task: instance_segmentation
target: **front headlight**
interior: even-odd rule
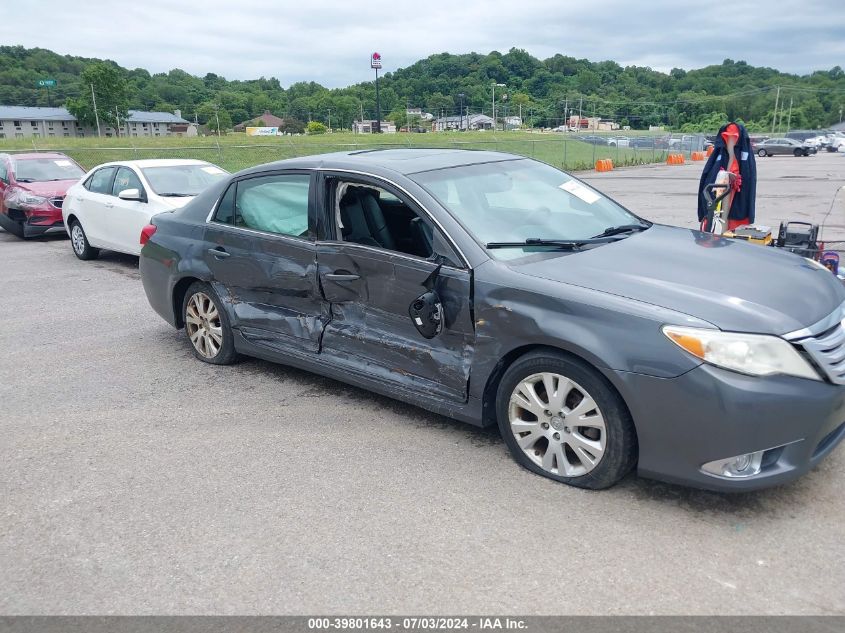
[[[7,203],[16,207],[24,209],[35,208],[39,207],[47,202],[47,198],[24,191],[17,191],[7,202]]]
[[[754,376],[762,376],[782,374],[817,380],[821,380],[820,376],[792,345],[785,340],[775,336],[727,332],[715,330],[676,326],[663,326],[663,332],[670,340],[689,353],[708,363],[727,369]]]

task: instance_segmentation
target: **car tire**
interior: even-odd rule
[[[759,157],[765,157],[768,155],[766,150],[764,149],[760,149],[757,153]]]
[[[796,157],[799,157],[803,155],[807,155],[800,149],[797,149],[797,148],[793,151],[793,155]]]
[[[75,219],[71,224],[70,237],[71,235],[71,244],[74,254],[81,260],[91,260],[96,259],[99,255],[99,249],[92,247],[89,242],[80,222]]]
[[[207,283],[195,282],[188,289],[183,299],[182,310],[186,334],[194,355],[201,361],[218,365],[227,365],[232,363],[238,358],[234,345],[234,338],[228,321],[228,317],[221,302],[212,288]]]
[[[637,440],[632,419],[621,397],[604,377],[584,361],[552,350],[543,350],[525,355],[511,365],[501,379],[496,396],[496,413],[500,432],[514,459],[528,470],[568,485],[595,490],[611,487],[624,477],[635,465],[638,453]]]

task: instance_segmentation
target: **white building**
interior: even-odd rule
[[[484,130],[493,128],[493,119],[487,115],[479,114],[473,114],[462,116],[452,116],[437,118],[433,124],[434,131],[457,130]]]
[[[64,108],[31,107],[23,106],[0,106],[0,139],[44,138],[55,137],[89,137],[98,135],[97,127],[86,127],[79,125],[75,117]],[[126,120],[120,122],[120,136],[168,136],[173,135],[196,136],[196,125],[182,118],[179,110],[174,113],[162,112],[149,112],[130,110]],[[109,126],[102,125],[100,131],[101,136],[117,136],[116,130]]]
[[[364,120],[362,121],[357,121],[353,123],[353,133],[359,134],[363,133],[364,134],[374,133],[374,129],[376,121],[374,120]],[[395,124],[388,121],[381,121],[381,133],[396,133],[397,131]]]

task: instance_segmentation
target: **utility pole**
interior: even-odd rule
[[[116,130],[117,136],[119,139],[120,135],[120,123],[119,110],[117,106],[115,106],[116,122]]]
[[[580,133],[581,128],[582,110],[583,101],[583,97],[582,95],[579,99],[579,112],[577,125],[577,129]]]
[[[788,114],[787,132],[789,132],[791,128],[791,113],[793,102],[793,97],[790,97],[790,104]]]
[[[459,95],[461,106],[460,111],[459,132],[464,130],[463,120],[464,122],[464,101],[465,93],[459,93],[458,97]]]
[[[565,96],[564,115],[564,119],[565,131],[569,131],[568,107],[568,94],[566,98]]]
[[[328,112],[328,128],[330,132],[331,130],[331,110],[329,107]]]
[[[101,138],[101,133],[98,114],[95,95],[93,85],[93,83],[90,84],[95,117],[96,124],[97,126],[98,138]]]
[[[772,130],[773,135],[775,131],[775,125],[777,116],[778,104],[779,100],[780,86],[777,86],[776,98],[773,117]]]

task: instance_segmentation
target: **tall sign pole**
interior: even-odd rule
[[[380,104],[378,78],[378,72],[382,65],[382,59],[380,53],[374,52],[371,57],[371,68],[375,70],[376,105],[376,121],[373,130],[377,133],[381,133],[381,125]]]

